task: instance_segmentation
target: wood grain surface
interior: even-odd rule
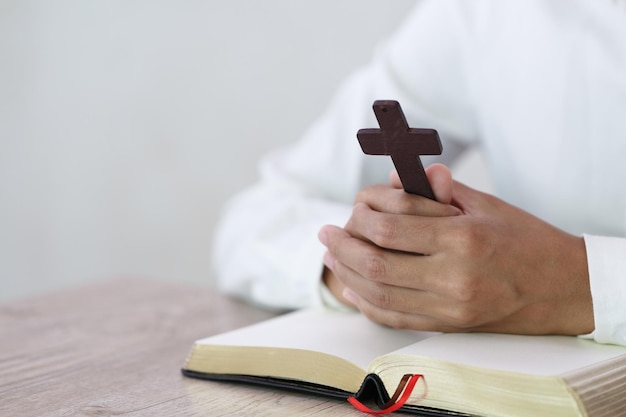
[[[355,416],[362,415],[345,402],[259,387],[196,380],[182,376],[180,370],[193,342],[200,338],[269,318],[273,314],[224,297],[209,288],[139,279],[120,279],[0,305],[0,417],[57,416],[320,416],[336,415]]]

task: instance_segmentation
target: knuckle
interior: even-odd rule
[[[457,328],[467,330],[475,327],[479,325],[482,318],[481,311],[484,303],[482,291],[482,280],[480,276],[466,274],[449,280],[447,291],[448,296],[451,301],[450,307],[447,311],[446,317],[449,322],[449,324]]]
[[[449,297],[456,301],[462,303],[471,303],[476,302],[480,294],[480,279],[470,275],[464,275],[459,278],[450,280],[448,287],[448,291]]]
[[[454,235],[456,247],[462,255],[468,258],[478,257],[482,258],[493,251],[493,245],[494,241],[486,229],[479,224],[472,224],[464,227],[456,233]]]
[[[363,203],[368,204],[372,199],[372,198],[378,194],[382,184],[373,184],[375,185],[370,185],[360,190],[355,197],[354,203]]]
[[[390,292],[386,287],[381,285],[377,285],[371,295],[369,302],[378,307],[383,309],[387,309],[393,306],[392,298]]]
[[[371,253],[365,255],[362,270],[362,274],[367,278],[374,281],[382,281],[386,277],[387,269],[386,263],[380,255],[372,251]]]
[[[463,329],[469,329],[475,327],[479,324],[480,313],[473,309],[469,308],[465,305],[457,305],[450,313],[449,318],[450,324],[458,328]]]
[[[358,191],[355,197],[354,202],[363,202],[367,201],[369,195],[371,194],[373,186],[368,186]]]
[[[398,223],[393,216],[383,216],[376,224],[373,228],[373,233],[372,240],[378,245],[382,247],[387,247],[391,246],[398,236],[399,230]]]

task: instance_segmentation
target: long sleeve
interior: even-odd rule
[[[343,226],[350,214],[353,198],[359,189],[374,182],[385,182],[392,165],[388,158],[363,156],[354,135],[359,128],[377,127],[370,105],[379,98],[400,100],[410,125],[438,129],[444,143],[444,156],[424,161],[450,163],[470,144],[481,146],[499,198],[523,209],[568,232],[585,238],[596,329],[590,337],[601,343],[626,344],[626,194],[623,183],[626,176],[626,126],[623,115],[626,104],[626,36],[626,14],[609,1],[522,0],[502,2],[422,1],[370,65],[349,78],[320,120],[293,146],[263,158],[258,184],[237,196],[226,208],[216,237],[214,265],[221,290],[266,306],[293,308],[319,303],[319,282],[324,248],[317,240],[317,231],[326,222]]]
[[[364,157],[356,139],[357,129],[378,126],[371,107],[374,100],[392,98],[401,101],[409,123],[415,127],[429,127],[438,129],[444,141],[445,152],[442,158],[431,158],[428,162],[439,160],[450,163],[466,148],[462,143],[472,136],[470,123],[464,110],[460,107],[462,86],[454,87],[450,81],[437,82],[438,77],[463,82],[462,78],[444,74],[434,64],[438,61],[445,61],[441,66],[459,71],[462,63],[451,62],[461,58],[456,39],[463,39],[463,35],[438,26],[440,45],[448,44],[448,54],[442,54],[427,42],[421,47],[425,51],[407,55],[402,53],[403,45],[424,37],[440,18],[427,18],[433,14],[446,16],[447,11],[429,5],[430,11],[420,7],[370,65],[352,75],[338,92],[320,120],[294,145],[265,156],[260,163],[260,180],[251,188],[242,192],[225,206],[215,239],[213,261],[218,286],[222,291],[261,305],[288,309],[320,303],[319,286],[324,248],[317,240],[317,232],[323,224],[344,225],[350,215],[353,198],[361,187],[378,182],[386,182],[392,166],[389,157]],[[416,57],[424,56],[431,65],[424,67]],[[442,91],[435,91],[433,84],[445,87]],[[420,28],[420,33],[415,33],[412,28]],[[461,25],[451,25],[461,30]]]
[[[600,343],[610,343],[626,345],[626,238],[621,238],[601,236],[584,235],[587,252],[588,265],[593,302],[595,330],[590,336]]]
[[[392,167],[390,159],[382,157],[366,157],[362,154],[355,134],[359,127],[376,125],[370,110],[375,93],[352,104],[353,97],[358,94],[361,75],[357,75],[344,89],[332,105],[327,115],[314,125],[301,141],[286,149],[279,150],[264,157],[260,164],[260,181],[251,188],[242,192],[226,205],[216,236],[213,263],[216,269],[219,288],[223,291],[261,305],[279,308],[296,308],[320,303],[318,291],[322,268],[322,256],[325,249],[317,240],[317,231],[325,224],[344,225],[349,217],[354,196],[363,186],[377,182],[385,182]],[[453,142],[446,146],[447,162],[459,154],[464,147]],[[360,107],[361,112],[344,111]]]

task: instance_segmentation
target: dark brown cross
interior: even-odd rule
[[[420,155],[437,155],[442,153],[442,147],[437,130],[431,129],[421,129],[409,127],[400,105],[397,101],[385,100],[376,100],[373,105],[373,109],[381,129],[360,129],[357,134],[359,142],[364,153],[371,155],[390,155],[398,173],[403,187],[406,192],[426,197],[435,200],[434,194],[430,186],[420,159]]]

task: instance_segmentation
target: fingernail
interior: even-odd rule
[[[319,232],[317,232],[317,237],[324,246],[328,246],[328,225],[326,225],[321,227]]]
[[[329,252],[325,252],[323,259],[323,261],[324,265],[328,267],[329,269],[333,270],[336,260]]]
[[[323,245],[328,246],[328,239],[326,230],[326,226],[323,226],[318,233],[318,238]]]
[[[356,306],[358,298],[357,296],[352,290],[347,287],[343,289],[342,294],[344,298],[352,304]]]

